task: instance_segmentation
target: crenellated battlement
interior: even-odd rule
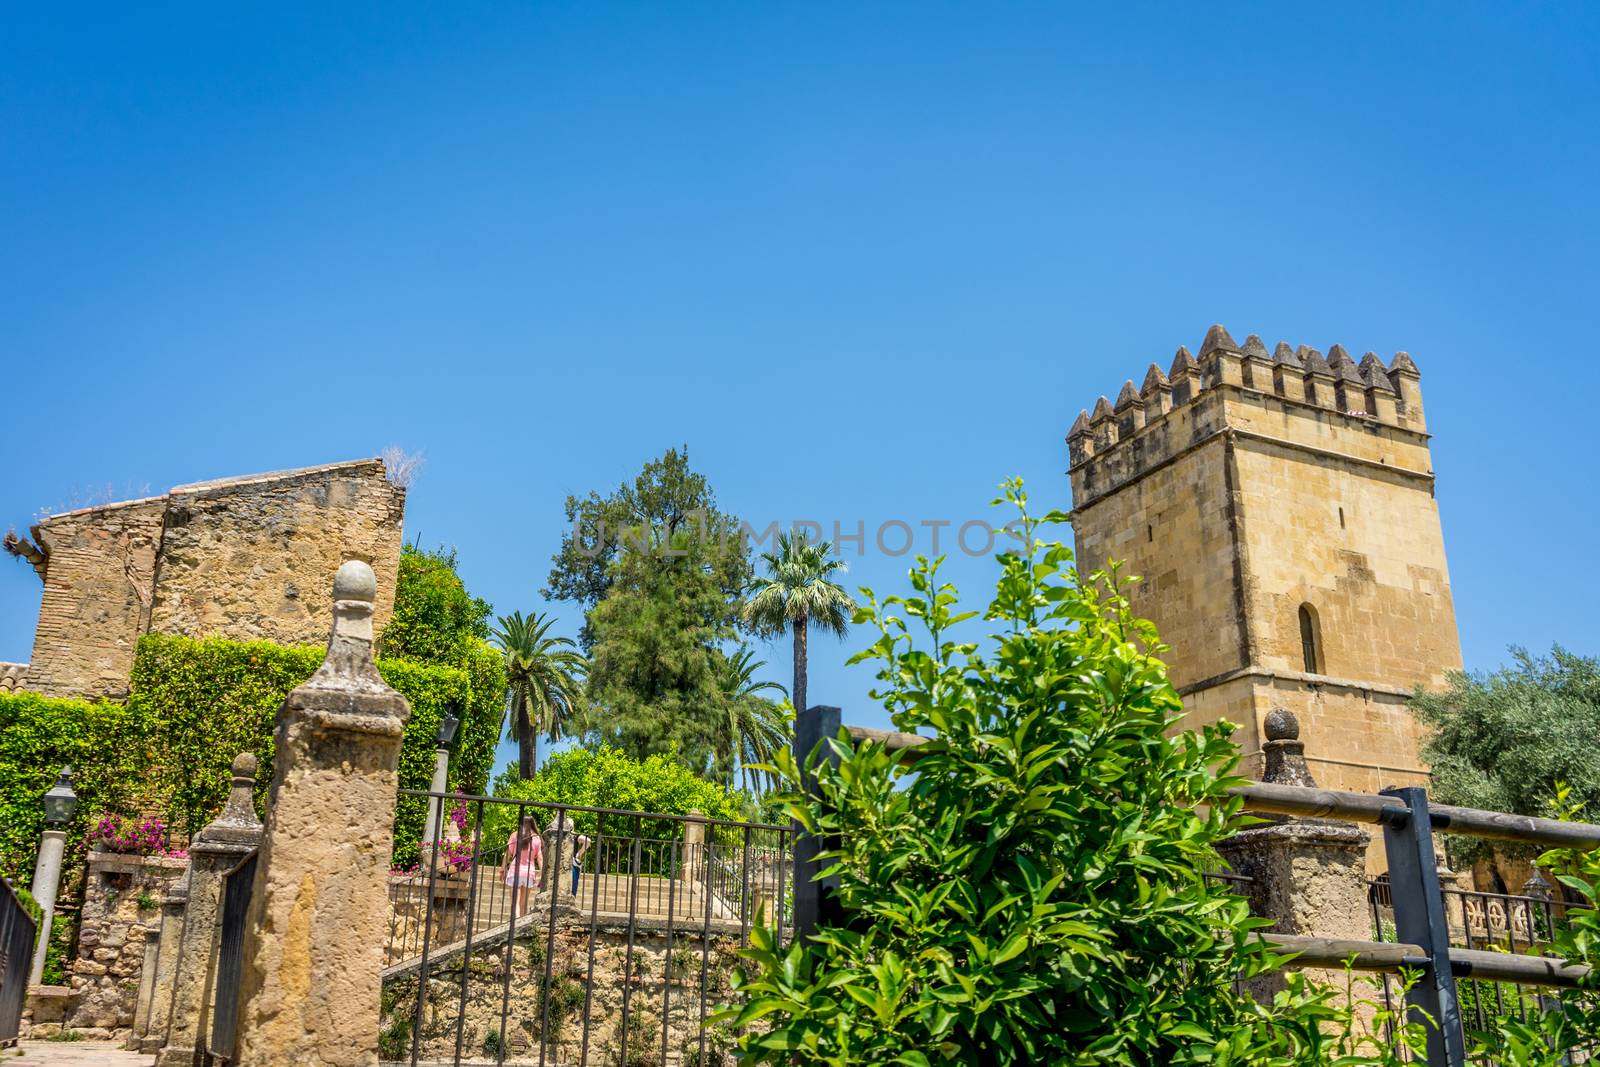
[[[1139,386],[1127,379],[1114,402],[1101,395],[1092,408],[1080,412],[1067,437],[1075,487],[1094,495],[1163,460],[1188,441],[1198,440],[1223,428],[1246,423],[1263,433],[1275,422],[1280,433],[1285,418],[1311,421],[1316,426],[1288,435],[1302,441],[1314,436],[1318,447],[1344,452],[1347,443],[1359,458],[1404,464],[1405,456],[1396,459],[1347,437],[1341,430],[1393,439],[1403,453],[1427,446],[1418,368],[1406,352],[1398,352],[1388,365],[1372,351],[1356,361],[1341,344],[1333,344],[1326,354],[1309,346],[1279,342],[1272,351],[1254,333],[1239,345],[1222,325],[1210,327],[1196,356],[1180,345],[1166,372],[1152,362]],[[1104,457],[1105,476],[1079,470]],[[1239,402],[1231,411],[1224,396]],[[1267,420],[1264,404],[1276,418]]]
[[[1170,678],[1183,702],[1185,730],[1220,721],[1242,724],[1235,738],[1251,760],[1270,739],[1273,709],[1289,709],[1329,741],[1317,771],[1332,788],[1372,791],[1399,782],[1426,782],[1420,728],[1404,702],[1418,686],[1437,687],[1461,662],[1417,367],[1404,352],[1386,362],[1371,352],[1359,358],[1337,343],[1323,350],[1249,336],[1239,345],[1221,325],[1211,327],[1196,352],[1180,347],[1167,367],[1153,365],[1079,414],[1069,436],[1075,566],[1085,575],[1113,565],[1139,581],[1124,586],[1132,611],[1159,626]]]

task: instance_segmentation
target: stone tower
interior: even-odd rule
[[[1171,677],[1185,701],[1187,726],[1226,718],[1239,724],[1246,774],[1260,773],[1264,719],[1277,706],[1293,712],[1316,743],[1316,779],[1325,787],[1371,792],[1392,785],[1426,783],[1418,755],[1420,732],[1404,704],[1417,685],[1437,686],[1461,661],[1416,364],[1402,351],[1387,365],[1370,351],[1358,363],[1338,344],[1326,353],[1280,343],[1270,353],[1257,335],[1238,346],[1222,326],[1211,327],[1196,358],[1180,346],[1167,374],[1152,363],[1140,388],[1128,380],[1113,405],[1103,396],[1077,418],[1068,436],[1078,562],[1085,575],[1114,559],[1143,580],[1128,591],[1136,612],[1155,621],[1167,645]]]

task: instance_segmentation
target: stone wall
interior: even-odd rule
[[[603,920],[591,931],[586,914],[557,909],[554,956],[550,956],[552,1022],[548,1031],[547,1062],[613,1064],[620,1058],[623,992],[628,996],[628,1064],[632,1067],[667,1067],[698,1062],[700,1018],[728,1000],[732,975],[738,964],[738,934],[716,934],[704,942],[699,930],[677,930],[669,943],[664,923],[635,923],[630,954],[627,923]],[[543,1023],[544,973],[551,931],[541,909],[508,951],[503,939],[463,959],[458,955],[430,967],[422,1016],[420,1058],[429,1062],[452,1062],[460,1022],[463,1060],[495,1059],[492,1046],[505,1013],[504,1038],[508,1061],[536,1062]],[[409,1062],[410,1037],[417,1003],[417,977],[414,971],[385,983],[380,1057],[383,1062]],[[708,1035],[706,1064],[732,1063],[718,1053],[725,1036],[714,1029]],[[588,1059],[581,1059],[585,997],[589,997]],[[664,1016],[666,1021],[667,1057],[661,1057]],[[467,987],[465,1015],[460,1011],[463,981]],[[704,1004],[700,995],[702,969],[706,977]]]
[[[1227,493],[1226,453],[1223,440],[1215,435],[1176,462],[1159,467],[1148,476],[1073,512],[1073,525],[1083,574],[1114,560],[1124,564],[1123,574],[1142,578],[1129,592],[1137,611],[1158,621],[1164,641],[1176,650],[1168,659],[1174,684],[1185,685],[1234,669],[1244,661],[1241,630],[1235,621],[1241,608],[1233,563],[1237,539],[1231,501]]]
[[[145,954],[145,941],[159,936],[160,904],[170,882],[182,874],[187,860],[93,852],[88,857],[78,937],[78,950],[70,978],[72,1002],[63,1025],[87,1038],[121,1039],[131,1033]],[[35,1023],[33,1037],[47,1037],[52,1024]]]
[[[1242,772],[1253,777],[1261,772],[1262,721],[1275,708],[1292,712],[1319,744],[1307,758],[1323,787],[1371,794],[1393,786],[1427,785],[1430,777],[1418,758],[1423,730],[1406,706],[1409,690],[1291,672],[1246,672],[1183,694],[1186,725],[1197,726],[1225,718],[1242,727],[1233,737],[1244,753]],[[1381,860],[1381,849],[1375,849],[1374,857]]]
[[[165,495],[49,516],[33,527],[32,536],[47,556],[41,569],[44,587],[27,688],[52,696],[121,698],[126,695],[137,638],[147,632],[269,640],[284,644],[319,643],[325,639],[332,575],[344,559],[364,559],[379,575],[378,628],[390,615],[401,545],[405,492],[388,481],[382,461],[373,459],[177,487]]]
[[[73,697],[124,696],[138,636],[147,628],[153,591],[156,553],[160,541],[164,500],[155,498],[86,509],[49,517],[33,527],[34,538],[49,556],[28,679],[29,689],[51,696]]]
[[[1241,538],[1248,566],[1245,589],[1254,664],[1278,670],[1305,670],[1298,608],[1307,603],[1316,613],[1323,662],[1319,673],[1406,688],[1442,684],[1447,670],[1461,667],[1461,658],[1441,528],[1430,471],[1414,472],[1367,464],[1241,436],[1237,446]]]
[[[370,564],[379,580],[374,625],[379,632],[391,613],[402,538],[404,491],[389,483],[381,460],[371,460],[175,488],[169,493],[150,628],[153,632],[268,640],[283,644],[321,644],[326,640],[334,573],[345,560],[358,559]]]

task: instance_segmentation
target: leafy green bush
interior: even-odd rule
[[[274,720],[286,694],[309,677],[322,662],[323,649],[148,634],[139,641],[132,676],[132,692],[126,705],[56,700],[25,692],[0,693],[0,872],[20,880],[29,873],[42,825],[41,798],[62,765],[73,765],[80,802],[68,841],[76,849],[90,828],[91,813],[165,811],[173,828],[191,835],[219,812],[229,790],[231,760],[241,750],[255,753],[263,768],[257,787],[258,811],[264,804],[275,749]],[[482,793],[492,769],[503,707],[504,677],[499,655],[484,642],[468,644],[462,668],[393,659],[378,660],[379,673],[412,704],[398,769],[402,788],[427,790],[432,778],[437,726],[447,708],[455,707],[462,719],[451,762],[450,787]],[[415,863],[426,814],[422,798],[401,798],[395,821],[396,862]]]
[[[1600,851],[1555,850],[1542,855],[1538,861],[1587,904],[1569,908],[1544,952],[1591,969],[1577,988],[1557,991],[1505,987],[1495,990],[1486,983],[1462,983],[1457,985],[1477,987],[1469,994],[1463,993],[1463,1015],[1470,1028],[1478,1019],[1468,995],[1485,998],[1486,1028],[1472,1032],[1474,1062],[1496,1063],[1504,1067],[1552,1067],[1585,1061],[1584,1052],[1600,1041],[1600,906]],[[1565,784],[1555,786],[1551,805],[1569,819],[1582,810]]]
[[[469,655],[474,642],[484,642],[489,636],[488,620],[493,610],[487,601],[470,595],[457,573],[458,560],[454,549],[428,551],[409,544],[403,546],[398,568],[394,609],[380,636],[379,655],[385,658],[403,658],[420,662],[458,666]]]
[[[662,753],[638,760],[608,745],[596,751],[573,749],[551,755],[534,779],[525,782],[510,768],[495,779],[494,795],[505,798],[652,813],[685,815],[696,809],[710,819],[739,820],[742,810],[742,799],[721,786],[701,778],[678,762],[673,753]],[[517,809],[511,805],[485,805],[482,847],[486,850],[503,847],[517,819]],[[670,837],[678,832],[676,824],[664,820],[643,824],[642,833],[648,837]],[[585,811],[571,814],[578,833],[595,836],[598,816]],[[632,822],[620,825],[613,819],[606,826],[607,836],[634,832]],[[549,812],[535,809],[532,814],[542,828],[554,817]]]
[[[64,765],[74,767],[74,788],[81,800],[68,830],[69,856],[76,853],[97,812],[142,810],[144,799],[152,793],[146,774],[150,759],[140,710],[116,703],[63,700],[21,691],[0,693],[0,874],[22,883],[30,878],[40,835],[44,829],[42,799]]]
[[[409,1056],[411,1044],[412,1018],[403,1012],[394,1016],[388,1024],[379,1032],[379,1058],[384,1061],[403,1061]]]
[[[229,789],[231,758],[239,751],[252,751],[269,770],[275,753],[274,717],[289,691],[307,679],[322,662],[323,649],[149,634],[140,640],[133,672],[132,704],[149,727],[154,777],[161,785],[176,824],[193,834],[219,811]],[[471,648],[471,670],[392,659],[377,661],[383,679],[411,702],[411,716],[406,725],[398,772],[402,789],[428,789],[432,776],[437,727],[448,707],[460,708],[463,721],[451,761],[451,787],[480,792],[492,767],[504,692],[497,654],[482,643]],[[426,816],[422,798],[400,798],[395,821],[396,863],[414,863]],[[258,808],[263,804],[271,773],[263,773],[258,784]],[[471,687],[475,676],[489,691]]]
[[[898,729],[932,735],[913,771],[878,744],[838,745],[839,764],[817,768],[821,805],[804,796],[793,758],[779,755],[785,807],[810,830],[838,843],[828,854],[848,923],[782,950],[770,930],[753,930],[749,972],[735,981],[742,1004],[718,1018],[742,1029],[742,1062],[794,1064],[1327,1064],[1357,1044],[1330,990],[1313,990],[1296,974],[1272,1006],[1258,1005],[1237,983],[1273,970],[1278,961],[1251,933],[1265,923],[1249,917],[1246,902],[1203,877],[1219,863],[1213,846],[1241,826],[1238,801],[1226,795],[1239,756],[1226,724],[1171,734],[1181,712],[1152,624],[1133,618],[1113,572],[1080,582],[1066,546],[1038,541],[1037,528],[1065,517],[1029,518],[1020,483],[1008,483],[1005,497],[1019,507],[1023,549],[1000,555],[1001,578],[983,617],[995,625],[987,642],[957,641],[950,631],[978,613],[957,611],[958,594],[925,559],[910,572],[912,594],[878,601],[870,592],[856,620],[877,626],[881,637],[854,659],[878,661],[879,697]],[[1375,1060],[1340,1058],[1339,1063],[1395,1061],[1374,1047]],[[927,631],[927,644],[915,642],[908,621]]]
[[[45,985],[63,986],[69,983],[68,965],[72,959],[77,922],[72,921],[73,916],[58,912],[52,923],[41,982]]]
[[[1600,811],[1600,747],[1593,743],[1600,730],[1600,660],[1572,653],[1556,645],[1548,656],[1536,656],[1521,648],[1511,648],[1513,663],[1490,673],[1447,672],[1447,684],[1441,691],[1419,691],[1409,708],[1428,729],[1422,756],[1433,775],[1431,790],[1434,802],[1535,816],[1547,815],[1559,782],[1568,795]],[[1462,865],[1486,858],[1493,865],[1496,855],[1530,858],[1538,853],[1537,846],[1459,836],[1448,837],[1452,861]]]
[[[482,1042],[481,1049],[483,1056],[498,1063],[509,1054],[510,1050],[500,1031],[496,1029],[487,1031]]]
[[[36,930],[43,917],[43,908],[29,891],[18,886],[13,886],[12,890],[23,909],[30,917],[34,923]]]

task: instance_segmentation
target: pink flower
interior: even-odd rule
[[[110,815],[103,815],[85,838],[89,847],[108,851],[146,855],[167,855],[168,831],[163,821],[151,815],[135,822]]]

